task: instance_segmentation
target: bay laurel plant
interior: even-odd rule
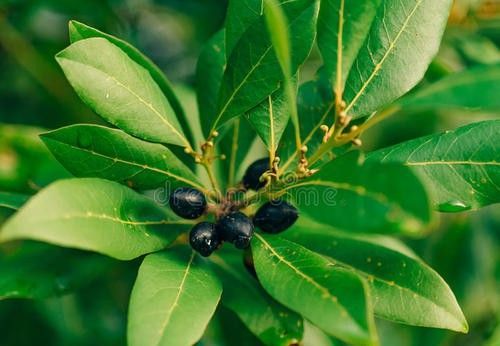
[[[450,75],[432,84],[420,82],[438,50],[450,9],[452,0],[265,0],[230,0],[223,28],[212,37],[200,54],[196,74],[197,112],[179,100],[176,89],[151,60],[125,41],[73,20],[69,24],[70,45],[56,55],[57,62],[81,100],[110,125],[76,124],[40,135],[49,150],[75,178],[57,181],[28,200],[0,195],[2,205],[16,211],[0,229],[0,242],[28,239],[95,252],[125,261],[144,256],[129,302],[127,339],[130,346],[167,345],[191,345],[199,341],[219,305],[230,310],[265,345],[319,345],[303,337],[311,329],[351,345],[378,345],[375,317],[412,326],[447,329],[464,333],[469,329],[465,318],[448,284],[397,238],[425,236],[440,213],[461,212],[500,202],[500,120],[483,121],[364,154],[362,134],[390,116],[414,110],[466,108],[472,110],[499,111],[500,65],[491,65]],[[313,50],[319,51],[323,65],[307,80],[301,70]],[[29,295],[17,287],[16,296]]]

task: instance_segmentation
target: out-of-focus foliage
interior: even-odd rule
[[[193,86],[196,62],[202,43],[221,27],[227,4],[222,0],[99,0],[77,1],[53,0],[5,0],[0,2],[0,124],[0,157],[0,190],[32,195],[48,183],[69,175],[51,156],[36,135],[46,130],[77,122],[100,122],[97,118],[74,94],[53,58],[54,54],[67,45],[67,21],[73,19],[87,23],[129,41],[151,57],[173,82]],[[450,284],[469,322],[469,334],[463,335],[446,331],[400,326],[377,320],[382,346],[438,345],[443,346],[495,346],[500,342],[500,211],[496,205],[477,212],[442,216],[431,234],[424,239],[411,241],[409,245]],[[34,301],[4,300],[0,291],[0,346],[18,346],[39,344],[42,339],[44,345],[93,345],[97,341],[104,346],[125,344],[127,303],[137,271],[138,265],[123,264],[97,255],[78,265],[93,265],[94,271],[79,267],[73,269],[86,275],[84,280],[62,266],[81,256],[77,250],[60,250],[65,262],[52,266],[59,259],[49,258],[31,268],[34,277],[40,264],[50,266],[62,283],[62,287],[46,287],[41,296],[52,290],[60,290],[57,297]],[[415,92],[429,84],[455,72],[500,62],[500,3],[494,0],[455,0],[452,12],[440,51]],[[438,111],[419,110],[404,111],[368,132],[364,139],[364,150],[375,149],[484,119],[494,119],[499,115],[443,109]],[[259,341],[253,337],[230,310],[220,307],[199,345],[259,345]],[[27,261],[52,247],[48,245],[30,244],[21,252],[13,244],[0,246],[0,289],[8,287],[2,279],[15,277],[15,271],[2,273],[2,268],[16,260]],[[330,345],[328,338],[305,324],[306,345]],[[304,79],[309,78],[315,69],[314,61],[302,69]],[[182,103],[193,104],[192,95],[187,88],[185,93],[179,93]],[[0,207],[0,223],[11,210]],[[66,284],[75,290],[68,294]]]

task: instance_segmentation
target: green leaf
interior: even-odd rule
[[[288,28],[289,26],[284,12],[275,0],[265,0],[264,5],[264,12],[271,41],[279,64],[283,73],[283,86],[285,97],[285,104],[287,106],[294,129],[296,149],[298,152],[302,147],[300,132],[300,126],[297,108],[297,88],[296,83],[292,75],[296,71],[292,71],[291,52],[291,45]],[[274,163],[276,146],[273,146],[270,156],[270,160]]]
[[[497,64],[468,70],[450,75],[429,86],[424,88],[416,93],[402,99],[398,102],[405,112],[409,108],[418,110],[439,108],[452,111],[458,108],[465,108],[475,111],[500,111],[500,99],[498,96],[498,86],[500,82],[500,64]]]
[[[348,74],[361,47],[367,36],[372,23],[374,19],[381,0],[363,0],[359,1],[339,0],[322,0],[318,20],[318,44],[324,63],[325,73],[335,86],[335,90],[342,91]]]
[[[55,247],[39,243],[25,243],[13,248],[0,248],[0,300],[14,298],[43,299],[54,296],[60,296],[73,290],[81,285],[86,284],[100,276],[110,269],[112,261],[101,256],[85,254],[72,250]]]
[[[426,226],[431,220],[430,206],[426,192],[416,175],[407,167],[397,164],[361,163],[360,157],[355,153],[350,153],[356,155],[346,155],[330,162],[323,166],[319,172],[308,179],[286,188],[287,195],[299,209],[313,218],[317,222],[348,230],[365,233],[381,233],[404,232],[410,234],[418,234],[424,231]]]
[[[259,19],[259,18],[263,13],[263,0],[230,0],[228,4],[227,12],[224,26],[226,32],[225,43],[227,52],[231,53],[238,41],[248,28],[252,24]]]
[[[191,147],[182,131],[174,112],[162,92],[147,70],[135,62],[117,46],[102,38],[89,38],[74,43],[56,55],[57,60],[69,81],[82,100],[99,115],[114,125],[133,135],[149,141],[172,144]]]
[[[415,86],[421,79],[431,61],[437,52],[446,23],[452,0],[385,0],[380,7],[374,20],[367,38],[356,59],[347,80],[344,94],[347,105],[345,111],[355,118],[366,116],[398,98]]]
[[[162,249],[171,243],[187,226],[188,222],[176,218],[171,211],[159,206],[149,199],[120,184],[95,178],[84,178],[59,181],[42,190],[18,211],[12,218],[7,221],[0,231],[0,242],[18,239],[32,239],[62,246],[94,251],[122,260],[129,260],[144,254]]]
[[[275,236],[256,234],[252,241],[252,249],[255,266],[259,280],[267,291],[278,301],[299,313],[326,332],[347,342],[357,345],[372,345],[377,344],[371,307],[367,297],[368,293],[366,285],[360,278],[351,272],[340,268],[323,257],[308,250],[299,245]]]
[[[241,320],[264,344],[272,346],[287,346],[298,342],[302,339],[303,331],[303,323],[302,319],[299,315],[274,301],[257,283],[254,279],[244,272],[240,273],[243,269],[241,261],[241,256],[224,256],[224,259],[213,254],[211,258],[216,265],[217,273],[225,288],[222,298],[222,303],[236,314]]]
[[[158,346],[162,345],[175,346],[186,346],[193,345],[202,335],[216,308],[222,292],[221,284],[198,257],[190,249],[182,247],[165,252],[149,255],[144,260],[140,268],[131,296],[129,308],[128,332],[128,342],[130,346]]]
[[[393,321],[418,326],[448,329],[461,332],[467,332],[467,323],[452,291],[446,283],[438,274],[415,255],[403,244],[394,239],[380,236],[356,236],[334,230],[330,227],[322,225],[315,225],[302,221],[291,231],[286,233],[286,237],[330,258],[337,264],[348,268],[367,280],[370,285],[374,307],[375,315]]]
[[[29,196],[18,194],[6,192],[1,192],[0,190],[0,208],[3,208],[15,211],[19,209],[29,198]]]
[[[249,27],[237,44],[228,58],[220,93],[218,107],[216,114],[212,119],[212,129],[218,128],[225,122],[234,117],[242,114],[257,105],[278,88],[283,76],[267,30],[266,19],[262,17]],[[318,1],[304,0],[285,2],[282,6],[284,12],[288,17],[290,36],[295,38],[292,43],[292,73],[294,73],[307,57],[311,49],[315,34],[315,26],[318,9]]]
[[[106,39],[118,47],[139,65],[146,69],[167,98],[170,104],[188,137],[191,138],[191,134],[189,122],[189,118],[185,112],[178,97],[176,96],[172,84],[158,66],[150,59],[129,43],[116,37],[98,30],[82,23],[72,20],[69,23],[69,32],[71,44],[81,40],[96,37],[100,37]]]
[[[371,162],[394,163],[404,164],[413,170],[428,187],[433,207],[444,212],[454,212],[479,208],[483,206],[500,202],[500,163],[498,159],[500,155],[500,144],[497,137],[500,132],[500,120],[494,120],[475,123],[447,132],[416,139],[398,144],[392,147],[382,149],[369,154],[367,159]]]
[[[226,65],[225,30],[220,30],[206,43],[201,52],[198,61],[196,70],[197,92],[197,98],[200,115],[200,121],[204,134],[208,137],[210,133],[213,119],[217,110],[217,101]]]
[[[43,134],[41,138],[54,155],[70,172],[79,177],[97,177],[121,182],[138,189],[144,189],[155,188],[167,182],[176,185],[180,184],[189,185],[201,190],[204,189],[192,172],[167,148],[163,145],[145,142],[130,136],[119,130],[96,125],[74,125]]]
[[[282,88],[275,92],[266,100],[253,109],[246,113],[246,117],[266,146],[270,152],[276,152],[279,143],[288,123],[289,117],[290,119],[289,107],[286,96]]]

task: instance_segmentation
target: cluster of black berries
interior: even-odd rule
[[[283,200],[275,200],[264,204],[259,209],[252,220],[241,211],[232,211],[221,217],[215,223],[203,221],[193,227],[189,235],[189,240],[192,248],[203,256],[208,256],[218,248],[224,241],[232,243],[237,249],[244,249],[249,246],[254,232],[254,225],[263,231],[269,233],[279,233],[290,227],[298,219],[298,212],[296,208]],[[181,187],[173,191],[169,201],[171,208],[177,215],[187,219],[197,219],[207,211],[207,202],[205,196],[198,190],[187,187]],[[257,161],[250,165],[243,178],[243,184],[246,189],[258,190],[266,184],[259,179],[269,168],[269,159],[265,158]]]

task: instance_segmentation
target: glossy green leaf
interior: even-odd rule
[[[286,233],[286,237],[330,258],[338,265],[347,267],[366,279],[370,285],[375,314],[385,319],[412,325],[428,327],[450,329],[455,331],[466,332],[469,327],[452,291],[443,279],[433,270],[401,243],[394,239],[380,236],[356,236],[334,230],[330,227],[322,225],[313,225],[303,221],[291,231]]]
[[[222,292],[222,286],[212,272],[206,267],[204,262],[189,249],[184,247],[172,249],[167,252],[148,255],[144,260],[140,268],[131,296],[128,317],[128,345],[133,346],[190,346],[200,339],[216,308]]]
[[[431,220],[430,206],[425,189],[415,174],[407,167],[397,164],[362,163],[359,155],[347,155],[330,162],[322,167],[320,172],[307,179],[286,188],[287,195],[300,210],[312,217],[315,221],[343,229],[365,233],[381,233],[404,232],[410,234],[418,234],[424,231],[427,225]]]
[[[18,298],[41,299],[66,294],[83,284],[87,284],[92,280],[104,274],[111,266],[112,260],[104,257],[51,246],[45,244],[25,242],[21,245],[13,248],[0,248],[0,300]]]
[[[226,33],[225,43],[227,52],[231,52],[239,40],[251,24],[258,20],[263,13],[263,0],[229,0],[228,5],[227,12],[224,26]]]
[[[217,104],[219,92],[226,65],[225,30],[223,29],[218,32],[206,43],[201,52],[198,61],[196,70],[197,92],[197,97],[200,116],[200,121],[203,132],[207,138],[210,133],[213,119],[217,110]]]
[[[355,59],[367,36],[380,4],[382,0],[363,0],[359,1],[339,0],[322,0],[318,20],[318,44],[324,63],[325,73],[335,86],[335,90],[343,90],[344,83]]]
[[[0,190],[0,208],[3,208],[15,211],[19,209],[29,198],[29,196],[18,194],[6,192],[1,192]]]
[[[69,21],[69,33],[71,44],[81,40],[94,37],[101,37],[106,39],[118,47],[124,52],[133,60],[147,70],[167,98],[170,104],[182,126],[184,131],[187,135],[191,136],[189,121],[189,117],[185,113],[180,101],[174,91],[172,84],[158,66],[150,59],[129,43],[123,40],[111,35],[98,30],[87,25],[74,20]]]
[[[117,183],[94,178],[61,180],[44,189],[23,206],[0,230],[0,242],[18,239],[31,239],[68,247],[94,251],[123,260],[129,260],[144,254],[162,249],[171,243],[180,233],[186,229],[189,222],[179,220],[168,210],[159,206],[151,200]]]
[[[242,272],[243,268],[240,254],[233,256],[224,256],[224,258],[218,256],[212,255],[212,259],[216,266],[217,273],[225,288],[222,297],[222,303],[236,314],[247,327],[265,344],[271,346],[287,346],[298,342],[302,339],[303,331],[303,322],[301,317],[275,301],[268,295],[248,273]]]
[[[456,212],[480,207],[500,202],[500,163],[498,159],[500,155],[500,143],[497,138],[500,131],[500,121],[494,120],[475,123],[462,127],[456,130],[412,140],[373,152],[368,157],[369,161],[387,163],[401,163],[414,170],[427,186],[434,208],[444,212]]]
[[[291,49],[291,42],[288,27],[290,26],[283,10],[275,0],[264,0],[264,12],[268,30],[275,53],[283,74],[283,88],[285,104],[290,115],[291,121],[294,129],[295,145],[297,151],[302,148],[300,132],[300,126],[297,108],[297,87],[295,79],[293,75],[291,58],[292,54]],[[276,148],[276,145],[274,145],[270,154],[271,159],[274,161]],[[272,109],[271,105],[268,106]]]
[[[376,344],[372,310],[369,300],[366,284],[356,275],[337,266],[323,257],[299,245],[275,236],[256,234],[252,241],[252,251],[257,275],[264,288],[278,301],[301,314],[306,318],[329,334],[355,345],[371,345]]]
[[[166,98],[147,70],[133,60],[117,46],[102,38],[89,38],[74,43],[56,55],[57,60],[69,81],[82,100],[99,115],[114,125],[135,136],[154,142],[166,143],[184,146],[189,146],[174,112]]]
[[[479,68],[472,69],[450,75],[426,87],[414,94],[404,98],[397,103],[403,107],[403,111],[408,108],[415,109],[434,109],[455,110],[458,108],[464,108],[474,111],[500,111],[500,98],[498,97],[500,80],[500,64],[496,64]]]
[[[275,92],[266,100],[248,112],[246,116],[248,120],[254,129],[265,144],[269,151],[276,152],[279,143],[288,123],[290,116],[286,95],[285,96],[281,88]]]
[[[262,17],[248,28],[233,50],[227,61],[227,66],[223,78],[216,115],[212,119],[212,129],[218,128],[225,122],[234,117],[242,114],[260,103],[277,89],[283,77],[267,28],[266,19]],[[315,34],[315,26],[318,9],[318,1],[304,0],[285,2],[282,6],[283,10],[287,17],[289,25],[290,36],[296,38],[291,42],[292,60],[292,73],[294,73],[307,57],[311,49]]]
[[[79,177],[97,177],[125,183],[132,187],[140,189],[156,188],[165,183],[189,185],[201,190],[203,187],[188,167],[181,161],[167,148],[163,145],[145,142],[128,135],[119,130],[95,125],[75,125],[42,134],[41,138],[54,155],[70,172]]]
[[[452,0],[386,0],[381,3],[366,40],[355,61],[346,82],[344,97],[347,103],[346,112],[355,118],[366,116],[406,93],[420,81],[431,61],[437,52],[446,23]]]

